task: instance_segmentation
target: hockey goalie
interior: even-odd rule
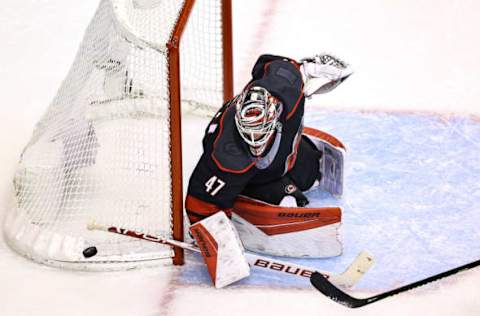
[[[231,220],[231,225],[241,241],[238,245],[250,251],[279,256],[321,258],[341,255],[342,246],[337,233],[341,222],[341,207],[310,207],[305,192],[312,190],[324,190],[339,198],[343,192],[343,171],[345,146],[335,137],[319,130],[304,126],[304,107],[306,97],[331,91],[352,74],[350,66],[333,55],[323,54],[297,61],[285,57],[270,55],[260,55],[253,68],[251,80],[240,93],[218,111],[206,128],[203,140],[203,153],[190,178],[185,206],[191,226],[190,231],[201,248],[207,237],[214,243],[223,241],[213,236],[199,234],[204,222],[212,223],[211,215],[223,211]]]

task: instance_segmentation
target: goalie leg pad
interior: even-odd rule
[[[255,252],[276,256],[322,258],[336,256],[342,254],[342,245],[338,237],[338,230],[341,224],[341,208],[337,207],[306,208],[290,207],[281,207],[245,197],[240,197],[235,202],[232,215],[232,220],[246,249]]]
[[[200,249],[212,280],[216,288],[221,288],[249,276],[250,272],[250,268],[244,254],[244,249],[235,228],[227,217],[224,212],[219,212],[191,226],[189,230],[195,239],[197,244]]]
[[[337,197],[341,197],[343,193],[344,173],[344,156],[346,149],[342,142],[330,134],[312,128],[306,127],[303,130],[303,136],[308,138],[311,142],[322,154],[320,161],[320,171],[321,177],[318,182],[313,187],[318,185],[321,189],[326,191]]]

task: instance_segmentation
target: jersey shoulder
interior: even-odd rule
[[[255,161],[249,153],[248,147],[238,134],[235,124],[235,102],[232,102],[217,114],[207,127],[204,139],[204,154],[209,156],[216,167],[223,172],[240,174],[248,171],[255,165]]]
[[[284,105],[284,111],[286,116],[289,117],[297,110],[299,106],[303,106],[304,101],[303,90],[303,80],[298,63],[290,59],[278,56],[266,55],[262,55],[257,61],[252,71],[252,80],[247,87],[254,85],[263,87],[276,97],[280,99]]]

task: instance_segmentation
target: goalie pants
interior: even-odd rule
[[[287,196],[291,196],[295,198],[298,206],[302,207],[308,205],[308,200],[302,191],[306,191],[312,187],[316,180],[320,180],[321,176],[319,162],[322,156],[322,152],[318,151],[316,147],[311,142],[307,137],[303,136],[298,148],[296,161],[292,169],[288,171],[285,175],[271,182],[258,184],[254,181],[245,188],[242,195],[271,204],[280,205],[283,199]]]

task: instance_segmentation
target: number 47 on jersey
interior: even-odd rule
[[[209,180],[205,182],[205,184],[206,192],[210,194],[211,196],[215,196],[225,185],[226,183],[222,180],[220,179],[216,176],[212,176]]]

